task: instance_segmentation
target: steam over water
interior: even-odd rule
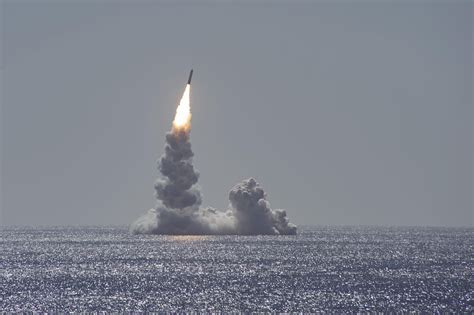
[[[0,233],[0,311],[169,311],[173,312],[190,311],[326,311],[340,313],[370,311],[437,311],[474,312],[473,279],[474,263],[472,259],[474,239],[474,230],[470,228],[369,228],[347,227],[301,227],[297,236],[194,236],[130,235],[125,228],[96,227],[92,228],[52,228],[46,229],[4,228]]]

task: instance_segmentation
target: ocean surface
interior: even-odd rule
[[[126,227],[2,228],[0,236],[0,311],[237,311],[320,311],[343,312],[376,311],[439,311],[474,312],[474,228],[437,228],[329,227],[299,227],[298,236],[142,236],[130,235]]]

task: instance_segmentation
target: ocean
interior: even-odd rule
[[[126,227],[53,227],[44,228],[2,227],[0,237],[0,311],[76,312],[81,311],[154,311],[175,312],[198,311],[282,312],[299,311],[311,312],[324,311],[340,313],[374,311],[474,312],[474,228],[382,227],[350,227],[308,226],[299,228],[297,236],[172,236],[130,235]]]

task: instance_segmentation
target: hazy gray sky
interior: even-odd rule
[[[191,94],[193,117],[192,142],[205,205],[227,209],[229,189],[240,180],[252,176],[263,185],[273,208],[286,208],[292,222],[299,224],[466,225],[473,225],[473,2],[467,1],[356,2],[315,2],[311,4],[231,4],[181,5],[155,1],[114,3],[110,1],[35,2],[2,1],[1,141],[2,225],[128,224],[155,204],[153,185],[158,175],[156,161],[163,152],[164,134],[169,129],[190,68],[195,69]]]

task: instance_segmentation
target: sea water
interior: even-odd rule
[[[374,227],[317,227],[300,227],[296,236],[175,236],[129,235],[127,227],[108,227],[2,228],[0,236],[0,311],[211,311],[314,311],[344,312],[383,311],[474,312],[474,263],[473,258],[474,228]]]

